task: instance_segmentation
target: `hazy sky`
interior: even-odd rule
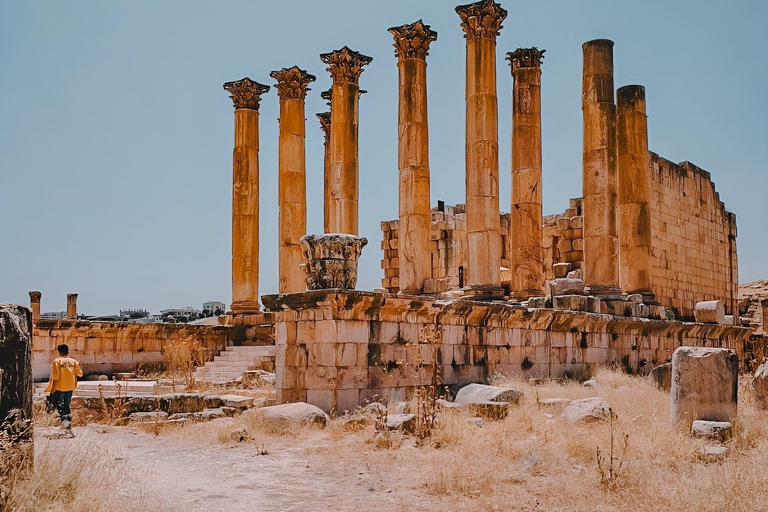
[[[361,261],[360,289],[380,287],[380,221],[397,217],[397,68],[388,27],[422,19],[440,34],[428,57],[428,75],[432,201],[464,202],[464,41],[454,2],[410,0],[278,1],[207,2],[199,1],[0,1],[0,302],[28,303],[28,290],[43,291],[43,311],[64,310],[66,292],[78,292],[80,313],[111,314],[124,307],[159,309],[219,300],[230,304],[231,210],[233,106],[221,84],[247,76],[272,86],[269,71],[296,65],[319,77],[307,99],[308,232],[322,232],[322,134],[314,113],[327,110],[319,95],[331,83],[318,55],[347,45],[374,58],[359,81],[368,92],[360,101],[360,234],[370,239]],[[688,160],[711,172],[722,199],[737,216],[740,281],[767,278],[768,104],[768,1],[520,1],[502,0],[509,14],[498,40],[498,68],[501,208],[510,211],[511,75],[503,54],[520,46],[546,48],[542,79],[544,214],[563,212],[570,197],[581,196],[581,43],[594,38],[615,40],[615,85],[641,84],[646,86],[650,149],[675,162]],[[277,291],[277,176],[278,98],[274,89],[261,100],[261,293]]]

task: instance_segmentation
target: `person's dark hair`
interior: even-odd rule
[[[67,356],[69,353],[69,349],[68,345],[64,344],[60,344],[57,348],[58,353],[62,356]]]

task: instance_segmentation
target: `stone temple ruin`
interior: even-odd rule
[[[496,37],[508,12],[491,0],[456,7],[466,42],[466,199],[463,205],[431,207],[426,79],[428,53],[438,34],[422,21],[391,28],[399,77],[399,218],[382,223],[382,290],[356,291],[357,261],[368,241],[358,236],[358,129],[361,74],[373,59],[347,47],[320,55],[334,83],[323,95],[331,110],[317,115],[325,135],[324,188],[324,234],[306,233],[305,99],[314,76],[296,66],[271,72],[279,99],[279,294],[259,297],[259,104],[271,88],[247,78],[223,84],[235,107],[232,225],[232,304],[219,326],[142,325],[39,319],[40,292],[32,292],[36,375],[45,375],[56,343],[68,342],[87,372],[126,371],[140,362],[162,361],[163,343],[180,336],[197,336],[214,353],[246,354],[245,368],[274,362],[278,402],[304,401],[327,410],[347,411],[375,397],[402,396],[437,374],[447,387],[485,381],[496,372],[539,378],[580,377],[599,365],[619,365],[631,372],[644,372],[669,361],[680,345],[733,349],[744,362],[756,335],[741,324],[737,304],[738,283],[735,216],[726,210],[707,172],[688,162],[673,163],[649,151],[644,87],[633,84],[614,90],[612,40],[593,40],[583,44],[583,190],[560,215],[542,216],[541,70],[545,50],[521,47],[507,54],[513,78],[512,153],[512,213],[499,212],[499,183]],[[206,365],[210,379],[226,377],[214,361]]]

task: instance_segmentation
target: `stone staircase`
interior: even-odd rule
[[[262,346],[229,346],[211,361],[206,362],[204,366],[197,368],[194,375],[195,380],[207,382],[213,384],[222,384],[234,381],[246,371],[250,370],[263,369],[274,372],[275,345],[264,345]]]

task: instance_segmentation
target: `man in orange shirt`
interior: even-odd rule
[[[83,373],[77,360],[69,357],[69,348],[65,343],[57,347],[59,357],[54,360],[50,380],[46,392],[51,393],[51,401],[55,404],[60,417],[62,427],[67,430],[71,430],[71,415],[70,404],[73,392],[77,386],[77,377],[82,377]]]

